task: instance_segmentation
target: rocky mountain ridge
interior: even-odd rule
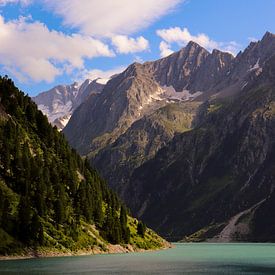
[[[88,154],[91,152],[96,152],[101,149],[107,144],[113,142],[131,126],[131,124],[146,115],[171,102],[191,100],[200,95],[207,89],[214,86],[221,74],[224,74],[233,58],[230,54],[214,50],[212,54],[194,42],[190,42],[186,47],[168,57],[152,62],[147,62],[143,64],[135,63],[129,66],[126,70],[109,81],[101,94],[97,96],[95,100],[87,100],[74,114],[64,131],[70,143],[82,154]],[[205,75],[210,73],[216,72],[217,76],[208,79]],[[196,79],[206,79],[198,86]],[[84,126],[89,131],[83,131]]]

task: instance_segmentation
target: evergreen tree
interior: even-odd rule
[[[130,231],[127,225],[127,213],[124,206],[121,206],[120,213],[120,223],[121,229],[122,239],[125,243],[129,243],[130,239]]]
[[[146,236],[145,235],[146,229],[146,225],[141,221],[139,221],[137,227],[137,234],[141,236],[142,237]]]

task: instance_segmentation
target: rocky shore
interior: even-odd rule
[[[116,244],[116,245],[111,244],[107,245],[107,247],[103,249],[97,246],[91,249],[74,251],[61,251],[57,250],[39,249],[35,249],[31,248],[27,249],[20,254],[8,255],[0,255],[0,260],[9,260],[28,259],[35,258],[54,257],[77,256],[91,255],[106,254],[118,254],[122,253],[145,252],[150,252],[157,251],[165,249],[173,248],[173,245],[171,243],[164,241],[162,247],[154,249],[142,249],[134,246],[130,244],[124,245],[120,245]]]

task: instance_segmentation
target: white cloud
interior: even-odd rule
[[[57,0],[43,0],[51,10],[63,18],[64,24],[78,29],[83,33],[94,36],[112,37],[114,35],[128,35],[146,27],[163,15],[170,11],[179,3],[186,0],[140,0],[136,1],[124,0],[106,0],[102,1],[94,0]]]
[[[10,72],[21,80],[25,80],[30,79],[37,82],[43,80],[49,82],[53,81],[56,76],[64,73],[64,69],[68,72],[77,69],[84,69],[84,59],[100,56],[113,56],[112,51],[105,44],[100,41],[87,36],[77,34],[67,35],[53,30],[49,30],[45,25],[39,22],[28,21],[27,19],[22,17],[16,20],[5,22],[3,17],[0,14],[0,62],[6,71]]]
[[[159,36],[165,41],[170,44],[172,43],[176,43],[180,45],[184,45],[191,41],[191,40],[197,43],[206,48],[211,49],[218,47],[218,43],[210,39],[207,35],[202,33],[197,35],[198,36],[191,35],[191,34],[186,27],[182,29],[178,27],[173,28],[157,30],[157,35]]]
[[[164,41],[161,41],[160,46],[159,44],[160,54],[161,57],[165,57],[173,53],[173,50],[171,50],[170,45]]]
[[[156,31],[157,35],[163,39],[166,44],[161,43],[160,45],[161,55],[166,52],[167,49],[170,50],[171,44],[175,43],[181,46],[185,46],[189,41],[193,41],[197,43],[203,47],[209,50],[218,49],[230,52],[235,54],[240,50],[240,45],[233,41],[227,42],[218,42],[210,38],[210,37],[203,33],[196,35],[192,35],[187,28],[172,27],[167,29],[161,29]]]
[[[89,79],[93,80],[99,78],[107,79],[116,74],[120,73],[126,69],[126,66],[120,66],[109,70],[102,70],[98,69],[86,70],[83,71],[83,74],[81,78],[82,80],[85,79]]]
[[[0,6],[4,6],[8,4],[20,4],[24,6],[30,5],[29,4],[33,1],[31,0],[0,0]]]
[[[218,48],[222,50],[233,54],[234,55],[236,55],[241,49],[241,45],[234,41],[229,41],[231,42],[221,42],[220,41],[219,46]]]
[[[117,35],[112,37],[112,43],[115,47],[117,52],[120,53],[125,54],[139,52],[144,51],[149,49],[149,42],[142,36],[136,38],[130,38],[124,35]]]

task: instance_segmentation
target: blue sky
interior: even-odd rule
[[[210,50],[217,48],[235,54],[244,49],[250,41],[260,39],[266,31],[275,32],[275,0],[141,0],[137,1],[121,0],[0,0],[0,75],[8,74],[23,91],[33,95],[59,84],[81,81],[86,78],[107,77],[122,70],[131,63],[158,59],[184,47],[189,40],[193,40]]]

